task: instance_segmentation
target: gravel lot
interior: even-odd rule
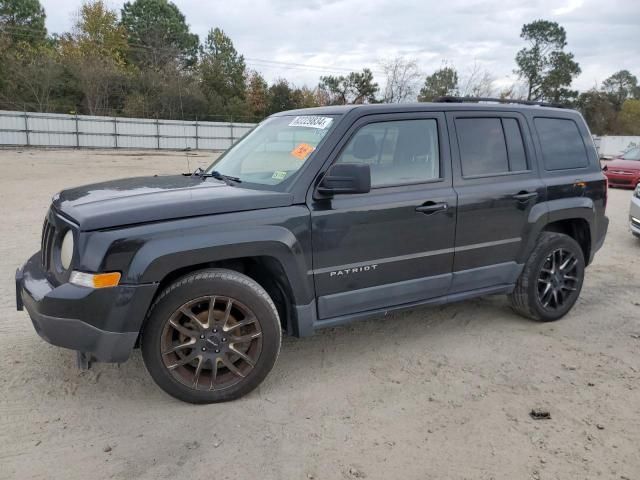
[[[126,176],[187,171],[185,153],[37,150],[0,150],[0,214],[2,225],[0,239],[0,478],[90,478],[355,479],[566,479],[573,478],[640,479],[640,241],[630,234],[626,222],[631,191],[611,190],[608,211],[612,223],[605,245],[588,271],[580,302],[566,318],[554,324],[533,323],[512,313],[501,296],[409,312],[325,331],[306,339],[285,339],[282,354],[273,372],[257,390],[237,402],[208,406],[193,406],[176,401],[157,388],[147,374],[138,351],[125,365],[99,364],[84,373],[75,369],[75,353],[50,346],[37,336],[25,312],[16,312],[13,277],[16,267],[39,248],[41,222],[53,194],[65,187]],[[213,155],[202,153],[189,157],[189,169],[209,163]],[[550,410],[551,420],[533,420],[528,414],[534,406]]]

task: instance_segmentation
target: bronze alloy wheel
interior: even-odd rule
[[[224,296],[206,296],[194,299],[184,304],[175,311],[166,323],[161,334],[160,348],[164,365],[174,379],[187,387],[197,390],[214,391],[226,389],[239,383],[248,375],[257,363],[262,350],[262,332],[260,322],[250,309],[237,300]]]
[[[558,248],[548,255],[540,271],[537,288],[538,292],[538,298],[543,308],[547,309],[556,310],[563,307],[570,297],[574,295],[577,290],[579,281],[578,274],[578,260],[575,254],[563,248]]]

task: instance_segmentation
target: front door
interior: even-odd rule
[[[334,155],[333,161],[347,163],[362,162],[370,164],[373,187],[368,194],[336,195],[331,199],[310,201],[312,228],[313,261],[318,313],[320,320],[418,302],[447,294],[451,283],[457,200],[452,184],[451,166],[444,113],[410,113],[367,116],[355,123]]]

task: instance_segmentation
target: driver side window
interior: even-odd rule
[[[337,161],[343,163],[366,163],[370,165],[372,187],[376,187],[424,182],[440,178],[440,168],[437,121],[433,119],[418,119],[416,120],[403,120],[374,123],[366,125],[356,132],[343,151]]]

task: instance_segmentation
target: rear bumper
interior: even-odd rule
[[[104,362],[122,362],[128,359],[137,339],[143,319],[156,289],[157,285],[122,285],[117,287],[97,290],[65,283],[56,286],[51,284],[42,268],[39,254],[35,254],[16,273],[16,305],[18,310],[26,309],[36,331],[44,340],[53,345],[79,351],[89,355],[93,359]]]

